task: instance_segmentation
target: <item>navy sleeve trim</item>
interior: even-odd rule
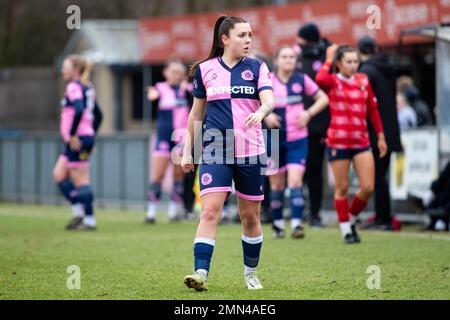
[[[258,90],[258,92],[261,92],[265,90],[269,90],[273,91],[273,88],[270,86],[262,86],[264,87],[260,87]]]

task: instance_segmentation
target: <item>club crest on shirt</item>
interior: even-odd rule
[[[201,177],[201,181],[204,186],[208,185],[212,182],[212,178],[211,174],[207,173],[204,173]]]
[[[217,79],[218,76],[217,73],[213,73],[212,75],[212,79]]]
[[[302,92],[303,88],[302,88],[301,84],[297,83],[293,83],[295,84],[292,84],[291,88],[293,92],[297,94]]]
[[[254,79],[254,76],[252,71],[247,69],[248,70],[243,71],[241,74],[242,79],[248,81],[250,81]]]

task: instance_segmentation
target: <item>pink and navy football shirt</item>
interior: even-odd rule
[[[219,56],[202,63],[197,67],[193,82],[194,87],[193,94],[196,98],[206,98],[206,110],[202,128],[204,132],[211,128],[221,132],[224,138],[220,143],[229,147],[231,142],[226,140],[226,131],[232,129],[232,142],[234,158],[241,158],[255,156],[265,153],[265,147],[261,124],[253,128],[248,128],[244,122],[248,115],[257,111],[260,106],[259,93],[264,90],[272,90],[272,84],[266,64],[255,59],[246,57],[240,60],[236,65],[231,68],[226,65]],[[205,141],[205,135],[202,143],[204,148],[213,141]],[[216,136],[214,142],[218,142]]]
[[[166,81],[162,82],[155,83],[155,88],[159,93],[159,97],[157,127],[157,138],[156,153],[160,153],[168,156],[170,155],[170,151],[176,144],[181,142],[182,138],[178,137],[178,141],[172,141],[171,137],[174,130],[186,129],[189,112],[188,100],[186,95],[189,89],[171,85]]]
[[[65,142],[69,141],[70,137],[70,132],[74,119],[76,111],[74,106],[76,101],[82,101],[83,107],[83,111],[81,119],[77,128],[76,135],[79,136],[95,136],[94,125],[94,112],[96,96],[94,87],[90,84],[87,86],[83,86],[80,81],[71,81],[66,85],[64,97],[61,103],[62,110],[61,111],[60,132]]]
[[[314,97],[319,90],[318,85],[307,75],[296,71],[286,83],[279,79],[275,74],[271,74],[273,85],[275,100],[275,106],[274,113],[281,117],[280,137],[284,138],[289,142],[298,140],[306,137],[308,134],[307,127],[299,129],[298,124],[299,115],[304,111],[304,97],[307,96]]]

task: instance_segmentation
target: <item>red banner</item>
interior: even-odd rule
[[[373,36],[379,44],[386,45],[395,44],[402,29],[440,22],[450,22],[450,0],[389,0],[321,0],[280,6],[269,6],[236,11],[228,11],[224,14],[244,17],[251,24],[254,35],[252,42],[252,49],[261,51],[267,54],[272,54],[281,44],[294,44],[298,29],[302,24],[313,21],[317,23],[323,36],[334,42],[354,45],[359,38],[365,35]],[[214,22],[220,16],[217,12],[193,15],[163,18],[151,18],[141,20],[139,24],[139,33],[142,59],[143,63],[162,63],[170,57],[177,57],[186,61],[192,61],[207,57],[212,42]]]

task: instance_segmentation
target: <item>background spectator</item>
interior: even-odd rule
[[[400,76],[397,82],[397,90],[405,94],[409,104],[414,110],[416,114],[417,118],[417,126],[429,126],[434,124],[433,120],[433,116],[430,108],[425,101],[421,99],[420,93],[419,89],[415,86],[413,81],[411,77],[407,76]]]
[[[326,109],[319,113],[309,122],[308,127],[309,136],[308,143],[308,152],[307,165],[305,173],[305,183],[308,188],[309,206],[310,214],[309,212],[311,226],[318,227],[323,227],[319,213],[321,209],[323,196],[323,161],[325,153],[325,138],[330,119],[329,111],[327,107]],[[319,27],[314,23],[308,23],[299,28],[296,47],[299,57],[297,67],[300,71],[308,75],[311,79],[315,79],[317,73],[324,63],[326,56],[326,49],[332,44],[326,39],[321,37]],[[305,109],[310,108],[315,101],[309,97],[305,97],[304,103]]]
[[[405,94],[402,92],[397,92],[397,105],[398,119],[400,130],[402,131],[413,128],[417,127],[417,116],[414,110],[409,104]]]
[[[358,42],[358,48],[361,59],[360,72],[367,74],[375,95],[378,101],[378,108],[381,118],[388,147],[388,155],[380,159],[375,131],[369,121],[369,130],[371,145],[373,151],[375,163],[375,195],[374,199],[375,209],[375,223],[366,226],[367,228],[381,230],[392,230],[391,223],[391,204],[388,179],[387,175],[390,165],[390,158],[391,152],[398,152],[402,150],[400,138],[400,133],[397,115],[396,102],[396,72],[395,67],[387,55],[379,53],[378,47],[374,39],[370,37],[363,37]]]

